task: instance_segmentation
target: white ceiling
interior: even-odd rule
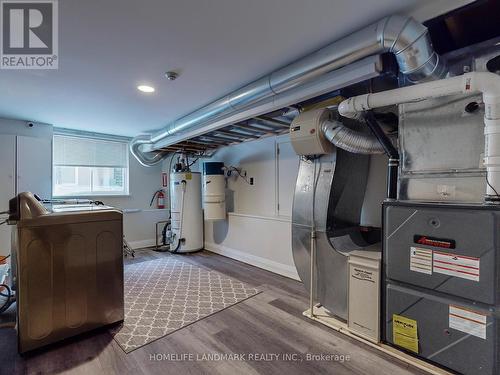
[[[59,70],[0,70],[0,117],[43,122],[59,127],[130,136],[161,127],[167,123],[285,64],[290,62],[386,15],[412,12],[422,18],[453,2],[457,7],[462,1],[409,0],[139,0],[60,0],[59,5]],[[156,94],[145,95],[136,90],[137,84],[150,84],[156,87]],[[170,82],[162,76],[166,70],[178,70],[181,74],[177,81]]]

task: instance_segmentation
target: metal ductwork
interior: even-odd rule
[[[155,143],[162,141],[162,145],[168,144],[164,139],[186,131],[208,126],[215,121],[233,115],[251,107],[264,100],[269,99],[310,82],[314,79],[369,56],[390,52],[395,55],[401,72],[413,83],[435,78],[441,78],[446,75],[447,70],[443,62],[433,49],[427,28],[412,18],[397,15],[388,17],[343,38],[295,62],[273,72],[171,123],[161,130],[151,135],[139,136],[131,141],[130,150],[140,163],[146,166],[151,166],[160,162],[164,156],[164,151],[156,151]]]
[[[339,121],[325,121],[322,126],[322,130],[325,138],[337,147],[338,147],[349,152],[361,154],[384,154],[384,149],[376,137],[371,134],[364,133],[351,129],[347,127]]]
[[[129,145],[130,151],[139,162],[141,164],[144,166],[152,166],[162,161],[164,157],[164,152],[143,152],[139,149],[142,145],[151,143],[151,137],[147,135],[141,135],[136,137],[131,141]]]

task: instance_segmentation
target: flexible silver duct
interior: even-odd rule
[[[377,138],[371,134],[367,134],[351,129],[347,127],[339,121],[325,121],[322,125],[322,130],[325,137],[327,139],[333,144],[338,147],[349,152],[360,154],[383,154],[384,150]]]
[[[395,55],[401,72],[413,83],[432,78],[442,78],[447,72],[445,65],[433,49],[427,28],[412,18],[397,15],[388,17],[343,38],[293,63],[275,71],[190,114],[172,122],[163,129],[152,135],[142,136],[133,139],[130,145],[130,152],[145,166],[153,165],[161,161],[163,155],[158,151],[148,152],[146,157],[141,150],[142,145],[148,144],[150,149],[154,150],[154,143],[182,132],[207,126],[216,120],[232,115],[261,101],[277,95],[308,82],[325,74],[369,56],[389,52]]]

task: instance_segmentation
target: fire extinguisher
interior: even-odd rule
[[[165,207],[165,194],[163,190],[159,190],[158,192],[157,199],[157,208],[160,209],[164,209]]]
[[[162,188],[161,190],[156,191],[153,196],[150,203],[150,207],[152,206],[155,199],[156,197],[157,199],[157,208],[160,209],[164,209],[165,207],[165,193]]]

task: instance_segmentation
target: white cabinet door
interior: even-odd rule
[[[17,136],[17,193],[24,192],[31,192],[45,199],[50,199],[52,196],[52,138],[37,138],[33,137]]]
[[[13,135],[2,135],[0,137],[0,212],[8,211],[8,201],[15,196],[15,175],[16,137]],[[10,239],[11,227],[5,224],[0,226],[0,255],[6,255],[10,253]],[[0,221],[5,220],[6,215],[0,215]]]

